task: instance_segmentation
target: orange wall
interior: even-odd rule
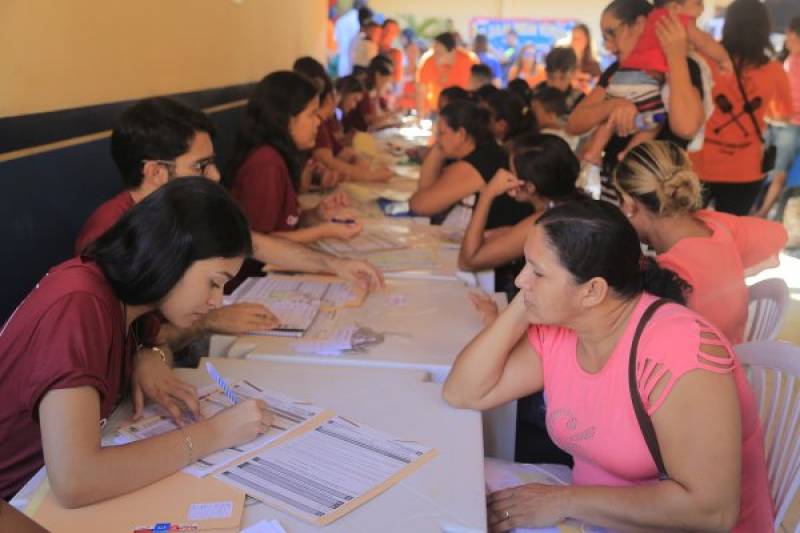
[[[296,57],[308,54],[324,59],[326,0],[151,0],[0,0],[0,117],[26,114],[173,93],[205,89],[256,81],[272,70],[289,67]]]

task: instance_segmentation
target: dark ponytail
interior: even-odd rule
[[[632,225],[617,207],[605,201],[582,199],[556,206],[544,212],[535,224],[542,226],[561,263],[572,275],[578,283],[584,283],[595,277],[602,277],[619,297],[629,300],[644,291],[685,305],[685,294],[691,287],[672,271],[660,268],[654,259],[643,257],[638,237]]]
[[[642,288],[647,292],[676,302],[685,305],[687,295],[692,289],[690,285],[673,271],[660,267],[654,258],[646,256],[642,256],[642,261],[644,268],[642,275]]]

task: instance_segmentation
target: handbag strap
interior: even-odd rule
[[[737,83],[737,85],[744,101],[743,109],[749,116],[761,143],[765,145],[765,141],[761,129],[755,116],[743,84],[738,66],[737,66],[736,62],[733,62],[734,68],[734,73]]]
[[[647,446],[658,470],[660,481],[669,479],[662,458],[655,430],[650,417],[645,410],[637,385],[636,374],[636,361],[639,342],[645,327],[654,314],[661,306],[671,301],[661,298],[650,304],[643,314],[636,329],[631,347],[628,372],[630,394],[639,426]]]

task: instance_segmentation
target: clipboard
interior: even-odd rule
[[[77,509],[65,509],[56,499],[47,479],[41,484],[25,509],[25,513],[48,530],[60,533],[84,533],[101,529],[108,532],[132,533],[136,527],[152,527],[155,523],[168,522],[178,524],[196,524],[200,531],[212,531],[216,533],[238,533],[243,513],[245,493],[230,485],[209,477],[200,478],[180,472],[131,493]],[[192,504],[232,502],[232,512],[228,518],[193,520],[188,517]]]

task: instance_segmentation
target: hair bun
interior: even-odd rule
[[[694,211],[700,207],[702,198],[700,181],[695,172],[689,167],[679,167],[661,181],[658,193],[662,215],[674,215]]]

